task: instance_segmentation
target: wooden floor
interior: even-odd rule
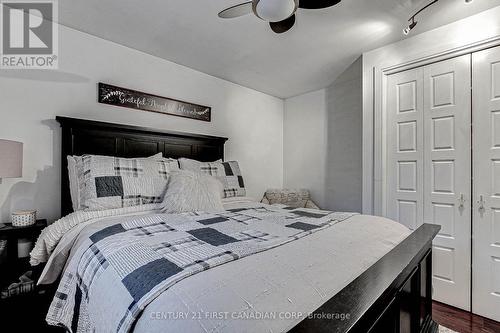
[[[433,302],[433,320],[439,324],[460,333],[500,333],[500,323],[453,307],[437,302]]]

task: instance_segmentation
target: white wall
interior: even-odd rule
[[[361,56],[343,72],[328,88],[301,95],[285,100],[284,135],[284,186],[294,188],[305,188],[310,190],[313,200],[322,208],[337,211],[361,211],[362,195],[362,63]]]
[[[283,157],[284,163],[284,186],[288,188],[305,188],[310,190],[312,198],[320,207],[324,207],[324,193],[326,158],[326,91],[323,89],[317,91],[298,96],[285,100],[284,131],[284,153]]]
[[[327,157],[326,161],[327,165],[325,191],[326,208],[336,211],[348,211],[361,212],[362,204],[362,58],[360,57],[342,73],[327,90],[327,116],[328,132]]]
[[[381,156],[382,152],[382,113],[375,113],[381,104],[381,95],[382,69],[418,60],[458,49],[476,43],[500,37],[500,6],[438,28],[363,54],[363,213],[372,214],[381,214],[383,175]],[[378,156],[378,161],[374,158]]]
[[[283,101],[278,99],[131,49],[64,27],[60,27],[59,71],[48,71],[0,70],[0,138],[24,141],[24,177],[20,179],[4,179],[0,187],[0,220],[7,221],[12,210],[26,208],[37,208],[40,217],[55,220],[60,214],[60,163],[61,133],[54,116],[60,115],[203,134],[226,136],[229,140],[226,145],[226,158],[239,160],[249,195],[260,198],[267,187],[282,187],[283,173]],[[96,93],[99,81],[174,98],[211,106],[213,121],[209,123],[177,117],[98,104]]]

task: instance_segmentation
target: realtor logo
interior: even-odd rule
[[[0,68],[42,69],[57,69],[58,63],[57,58],[58,42],[57,23],[57,2],[55,1],[34,1],[30,2],[10,1],[0,1],[0,7],[1,29],[1,55]]]

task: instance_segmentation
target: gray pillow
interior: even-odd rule
[[[214,177],[200,173],[189,171],[179,171],[171,173],[166,192],[163,201],[163,212],[168,213],[176,213],[202,211],[207,212],[219,212],[224,210],[222,203],[223,186],[221,182]]]

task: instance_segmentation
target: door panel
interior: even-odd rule
[[[423,109],[424,125],[424,222],[442,225],[442,229],[433,242],[433,273],[434,299],[470,311],[470,238],[471,214],[470,210],[471,198],[471,138],[470,134],[471,114],[471,102],[470,55],[466,55],[424,67],[424,105]]]
[[[472,311],[477,314],[500,321],[500,47],[473,53],[473,143],[474,186],[473,225],[472,235],[473,239],[473,260]]]
[[[423,103],[423,69],[416,69],[388,76],[387,85],[387,163],[386,167],[387,175],[386,193],[387,197],[386,215],[412,229],[416,229],[423,222],[423,117],[422,113]]]
[[[386,136],[387,140],[386,185],[386,215],[414,230],[423,223],[439,224],[442,228],[433,245],[433,275],[434,299],[470,311],[470,282],[471,172],[471,138],[470,134],[471,114],[471,95],[470,54],[462,57],[391,75],[387,79],[386,111],[387,119]]]

